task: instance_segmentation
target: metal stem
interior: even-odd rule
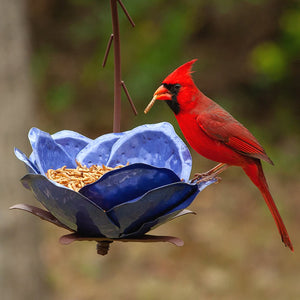
[[[112,19],[113,31],[114,55],[114,113],[113,128],[113,132],[120,132],[121,126],[121,66],[120,43],[120,39],[119,24],[118,15],[117,0],[110,0],[111,6]]]

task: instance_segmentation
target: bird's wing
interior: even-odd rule
[[[212,138],[220,141],[235,151],[243,155],[263,160],[272,164],[273,163],[266,153],[262,146],[258,142],[254,136],[240,123],[236,120],[227,112],[220,107],[218,106],[216,107],[198,114],[196,119],[199,126],[208,136]]]

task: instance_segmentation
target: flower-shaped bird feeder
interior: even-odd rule
[[[150,230],[170,220],[193,212],[186,209],[192,202],[200,191],[215,181],[214,179],[195,184],[189,181],[192,163],[190,153],[183,141],[179,138],[170,124],[165,122],[160,124],[143,125],[126,132],[105,134],[93,140],[72,131],[63,130],[52,135],[33,127],[29,133],[29,138],[32,148],[32,153],[28,158],[22,151],[15,149],[16,157],[25,163],[28,173],[21,180],[24,187],[32,191],[35,197],[47,210],[23,204],[14,205],[11,209],[20,209],[31,213],[43,219],[73,232],[60,238],[61,244],[68,244],[77,240],[95,240],[98,245],[98,253],[103,255],[107,253],[110,243],[114,241],[131,242],[169,242],[179,246],[184,244],[179,238],[167,236],[155,236],[145,234]]]

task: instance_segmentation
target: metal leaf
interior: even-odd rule
[[[28,212],[40,218],[41,219],[49,222],[56,225],[57,226],[73,231],[73,230],[69,228],[58,220],[55,216],[54,216],[48,211],[31,205],[25,204],[17,204],[15,205],[10,207],[9,209],[16,209]]]
[[[92,241],[101,242],[105,241],[114,242],[162,242],[168,242],[174,245],[179,246],[183,246],[184,242],[179,238],[171,236],[166,236],[144,235],[138,238],[118,239],[105,238],[89,237],[83,237],[79,236],[76,234],[69,234],[62,236],[59,240],[59,242],[64,245],[68,245],[76,241]]]

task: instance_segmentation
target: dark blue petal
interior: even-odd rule
[[[155,167],[143,164],[133,164],[122,168],[108,172],[96,182],[82,188],[79,192],[81,193],[95,203],[104,210],[108,210],[113,207],[121,203],[127,202],[141,196],[150,190],[171,183],[180,181],[177,175],[172,171],[168,169]]]
[[[61,145],[68,155],[73,161],[75,161],[77,154],[93,140],[91,139],[90,139],[76,132],[68,130],[64,130],[56,133],[52,135],[52,137],[57,144]]]
[[[115,143],[111,151],[111,155],[108,161],[108,165],[113,167],[120,164],[135,163],[143,163],[159,167],[167,168],[172,170],[182,179],[188,181],[190,175],[192,163],[190,152],[184,143],[176,134],[171,124],[164,122],[163,123],[144,125],[137,127],[127,133]]]
[[[108,215],[114,220],[119,222],[121,232],[127,234],[134,232],[140,228],[144,223],[149,222],[163,215],[171,213],[178,210],[186,208],[195,198],[199,191],[197,185],[193,185],[182,182],[177,182],[172,184],[166,185],[148,192],[146,194],[136,201],[121,204],[108,211]]]
[[[164,215],[143,224],[137,231],[129,233],[123,233],[120,238],[129,238],[138,237],[143,235],[153,229],[167,222],[179,217],[183,216],[187,214],[195,214],[195,213],[189,210],[176,210],[171,213]]]
[[[14,151],[16,157],[20,160],[24,162],[26,166],[29,173],[38,174],[39,174],[39,172],[37,168],[27,157],[22,151],[17,148],[15,148]]]
[[[201,192],[203,189],[217,181],[216,179],[210,179],[212,180],[205,181],[198,184],[198,192],[196,191],[187,198],[172,209],[167,212],[167,214],[160,216],[157,218],[148,222],[143,223],[141,227],[135,231],[131,230],[131,232],[127,231],[129,233],[124,233],[123,232],[122,237],[129,237],[140,236],[157,227],[161,225],[166,222],[178,217],[184,214],[185,208],[189,206],[193,201],[199,192]],[[188,214],[191,211],[187,211]]]
[[[126,133],[110,133],[112,134],[107,134],[103,135],[92,141],[84,148],[79,152],[76,158],[77,161],[86,166],[89,167],[92,165],[97,165],[101,166],[102,164],[106,165],[111,152],[111,149],[114,144],[119,138],[125,134]]]
[[[41,174],[45,174],[48,169],[57,169],[61,167],[66,166],[69,168],[76,168],[76,164],[61,146],[54,141],[51,135],[36,128],[32,128],[29,133],[29,138],[33,149],[34,159],[36,160],[36,164]]]
[[[82,235],[87,236],[104,236],[112,238],[116,238],[119,237],[119,229],[109,218],[104,211],[82,195],[74,191],[49,181],[45,176],[39,175],[27,174],[22,178],[21,182],[32,190],[36,198],[62,223],[71,229],[78,232]]]

